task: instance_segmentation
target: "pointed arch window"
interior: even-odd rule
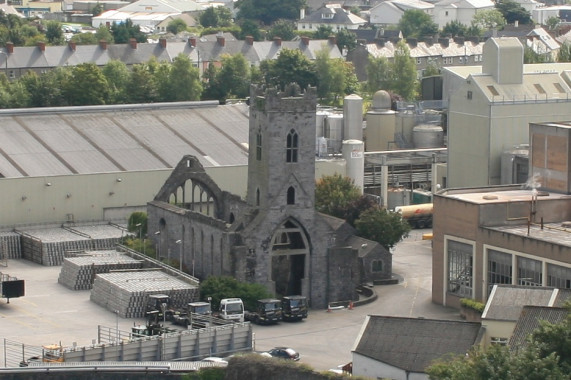
[[[288,188],[287,193],[287,203],[288,205],[292,205],[295,204],[295,188],[292,186]]]
[[[299,149],[298,140],[298,136],[297,132],[293,129],[291,129],[287,136],[286,153],[286,162],[290,163],[290,161],[294,163],[298,161],[298,147]]]
[[[256,135],[256,158],[259,162],[262,158],[262,135],[260,131],[258,131],[258,132]]]

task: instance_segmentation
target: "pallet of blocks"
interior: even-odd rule
[[[182,308],[188,303],[198,300],[199,291],[197,286],[189,284],[158,270],[144,270],[146,271],[111,272],[96,275],[91,292],[90,300],[110,311],[117,312],[122,318],[144,318],[149,294],[166,294],[170,296],[172,302],[171,307]]]
[[[21,248],[21,239],[20,235],[14,232],[0,232],[0,258],[5,259],[18,259],[22,257]]]
[[[96,274],[103,273],[108,273],[115,270],[130,270],[143,268],[143,262],[132,258],[116,251],[87,251],[83,253],[77,254],[73,257],[66,257],[63,262],[61,271],[58,278],[58,282],[68,288],[74,290],[87,290],[91,289]]]

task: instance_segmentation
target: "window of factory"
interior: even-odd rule
[[[517,262],[517,274],[518,272],[517,283],[518,285],[533,286],[542,286],[542,264],[540,261],[526,258],[522,257],[518,257]]]
[[[512,255],[507,253],[501,252],[494,250],[488,250],[488,295],[492,289],[495,284],[512,284]]]
[[[462,297],[472,297],[473,281],[473,245],[452,240],[448,240],[447,243],[448,265],[448,291]]]
[[[561,266],[553,264],[547,264],[547,286],[556,288],[565,289],[571,289],[571,268],[568,268]]]

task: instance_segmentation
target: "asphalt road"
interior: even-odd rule
[[[413,230],[409,238],[397,245],[393,258],[393,273],[401,277],[402,281],[396,285],[374,286],[379,297],[375,302],[349,310],[345,309],[328,312],[324,310],[311,310],[308,318],[301,322],[285,322],[272,326],[254,326],[255,340],[255,350],[262,351],[277,346],[289,346],[300,352],[302,362],[318,370],[326,370],[351,361],[351,351],[367,315],[379,315],[460,320],[458,311],[431,304],[431,242],[421,240],[421,234],[429,230]],[[134,324],[144,320],[118,318],[115,314],[89,300],[90,292],[69,290],[57,282],[61,267],[46,267],[24,260],[9,260],[7,267],[0,267],[0,272],[26,280],[26,296],[10,300],[9,305],[5,299],[0,299],[0,339],[5,340],[38,346],[60,342],[65,346],[71,346],[75,343],[79,346],[90,345],[97,339],[98,325],[129,331]],[[4,344],[0,344],[0,366],[4,366]]]

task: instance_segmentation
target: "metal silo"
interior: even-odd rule
[[[415,148],[439,148],[444,146],[444,134],[443,129],[441,126],[429,124],[421,124],[414,127],[412,133],[413,143]]]
[[[340,153],[343,139],[343,115],[339,114],[332,114],[326,117],[325,124],[325,136],[328,142],[329,149],[333,153]]]
[[[355,185],[363,192],[364,186],[364,142],[357,140],[343,140],[342,154],[346,164],[346,175],[353,180]]]

